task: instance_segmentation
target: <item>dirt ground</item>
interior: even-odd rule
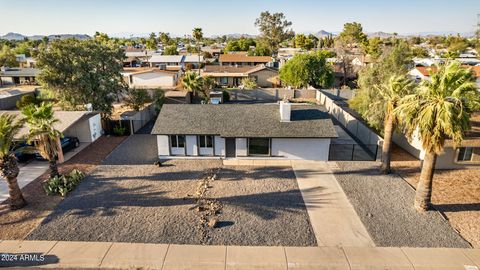
[[[47,196],[42,186],[45,180],[48,179],[49,171],[34,180],[22,189],[23,194],[28,203],[26,207],[16,211],[11,211],[8,206],[8,201],[4,202],[0,205],[0,239],[7,240],[19,240],[23,239],[46,218],[63,199],[61,196]],[[95,142],[87,147],[68,161],[59,166],[60,173],[67,173],[74,169],[78,169],[88,174],[118,145],[128,137],[101,137]]]
[[[432,201],[434,207],[446,216],[451,224],[460,234],[476,248],[480,248],[480,170],[476,169],[466,169],[462,170],[436,170],[433,182]],[[392,168],[405,179],[408,183],[414,187],[417,185],[420,173],[420,161],[416,159],[399,147],[395,147],[392,156]]]

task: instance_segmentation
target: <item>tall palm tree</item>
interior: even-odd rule
[[[50,175],[52,177],[59,176],[57,161],[58,154],[61,150],[59,140],[61,136],[63,136],[61,132],[55,129],[54,125],[60,121],[54,117],[53,105],[51,104],[42,103],[40,106],[33,105],[23,108],[22,111],[30,128],[29,133],[29,141],[32,141],[42,157],[43,157],[49,161]]]
[[[424,211],[429,209],[431,202],[432,183],[437,155],[442,154],[446,139],[451,139],[456,145],[460,145],[465,133],[469,128],[469,119],[473,109],[480,107],[480,98],[473,75],[470,70],[462,68],[460,63],[455,61],[438,67],[438,72],[430,74],[431,80],[424,80],[421,84],[418,92],[404,97],[395,111],[403,121],[406,129],[406,135],[410,138],[415,133],[421,141],[425,153],[419,181],[417,186],[414,205],[417,210]]]
[[[392,75],[386,83],[380,85],[377,89],[382,98],[378,101],[383,103],[385,109],[384,130],[384,140],[382,148],[382,162],[380,170],[385,174],[389,174],[390,172],[391,149],[393,132],[398,123],[398,119],[394,113],[394,109],[398,106],[400,99],[405,96],[412,93],[416,84],[405,75]],[[370,108],[378,108],[378,106],[373,106]]]
[[[19,173],[19,169],[16,157],[11,149],[14,137],[16,136],[23,125],[23,121],[15,120],[15,116],[3,112],[0,116],[0,175],[5,178],[8,184],[10,209],[19,209],[26,205],[26,202],[19,187],[17,180],[17,177]]]
[[[200,57],[201,53],[200,43],[203,38],[203,35],[202,28],[194,28],[192,31],[192,35],[195,41],[196,41],[198,52],[197,50],[198,56],[198,62],[199,66],[198,69],[198,73],[200,76],[201,55]]]

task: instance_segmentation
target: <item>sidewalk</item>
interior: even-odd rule
[[[175,269],[301,269],[454,269],[477,270],[480,265],[480,249],[408,248],[352,247],[258,247],[232,246],[204,246],[130,243],[80,242],[31,241],[1,241],[0,246],[0,253],[14,253],[19,256],[24,253],[35,253],[39,259],[44,254],[43,261],[31,262],[10,262],[0,261],[0,267],[11,266],[28,266],[44,268],[104,268],[127,269],[160,269],[164,270]]]

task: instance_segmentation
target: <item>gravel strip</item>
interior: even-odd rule
[[[158,158],[158,151],[156,139],[156,135],[146,134],[133,134],[126,140],[110,154],[102,164],[107,165],[122,165],[127,164],[131,165],[138,164],[153,164]]]
[[[402,179],[396,175],[381,175],[378,171],[378,163],[372,162],[337,162],[339,169],[335,171],[335,176],[340,184],[372,238],[377,246],[440,247],[448,247],[469,248],[470,246],[435,210],[424,213],[419,213],[413,208],[414,190]]]

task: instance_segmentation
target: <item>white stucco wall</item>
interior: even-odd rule
[[[239,157],[243,157],[247,156],[247,139],[245,138],[236,138],[236,156]]]
[[[320,160],[327,161],[329,154],[330,139],[307,139],[285,138],[272,138],[271,149],[272,156],[282,157],[288,159]]]
[[[72,125],[67,129],[63,132],[65,136],[77,137],[81,143],[89,143],[93,142],[98,139],[101,135],[102,131],[101,120],[100,114],[96,114],[89,118],[82,119]]]
[[[197,156],[198,154],[197,141],[197,137],[192,135],[187,135],[186,138],[187,156]]]
[[[224,157],[225,155],[225,139],[219,136],[215,136],[214,138],[214,142],[215,154],[216,156],[220,156]]]
[[[157,135],[157,139],[158,155],[161,156],[168,156],[169,154],[169,141],[168,136],[164,135]]]
[[[199,154],[202,156],[213,156],[213,147],[211,148],[199,148]]]
[[[168,74],[157,72],[152,72],[150,73],[144,73],[131,75],[132,77],[132,83],[130,83],[131,88],[132,87],[145,88],[152,87],[150,88],[161,87],[172,87],[176,85],[176,83],[174,79],[175,76]]]
[[[100,114],[97,114],[90,118],[89,119],[89,124],[91,139],[92,142],[96,140],[100,137],[102,133],[102,129],[101,118]]]

